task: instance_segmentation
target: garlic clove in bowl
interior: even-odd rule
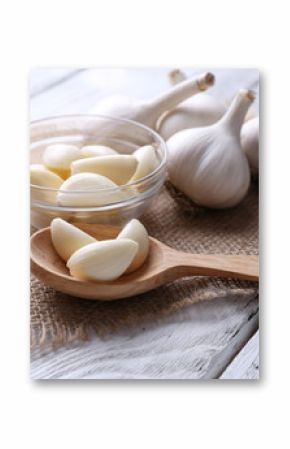
[[[158,166],[158,161],[153,146],[149,145],[142,147],[137,150],[133,153],[137,160],[138,164],[136,170],[134,174],[130,180],[130,182],[136,181],[146,176],[154,171]]]
[[[73,162],[71,165],[72,174],[80,173],[85,172],[98,174],[106,177],[110,179],[115,183],[121,185],[126,184],[130,179],[134,173],[137,167],[137,160],[134,156],[130,155],[110,155],[108,156],[104,156],[81,159]]]
[[[72,161],[81,158],[80,150],[74,145],[64,144],[54,144],[48,146],[45,150],[43,156],[43,161],[46,167],[57,174],[62,178],[65,179],[69,177],[71,172],[70,168]]]
[[[108,240],[95,242],[85,246],[76,251],[70,258],[67,263],[67,267],[69,268],[71,275],[79,279],[97,281],[111,281],[115,280],[123,274],[129,266],[134,258],[138,250],[138,244],[132,240],[126,239],[120,239],[118,240]]]
[[[59,176],[53,172],[47,169],[44,165],[40,164],[34,164],[30,165],[30,184],[54,189],[58,189],[61,185],[63,183],[63,179]]]
[[[130,273],[136,270],[143,264],[145,260],[148,255],[149,249],[149,239],[148,232],[140,221],[136,219],[132,219],[123,229],[118,235],[117,239],[124,239],[122,238],[130,239],[139,244],[138,251],[129,267],[127,268],[126,273]]]
[[[104,156],[113,155],[118,155],[117,151],[107,146],[101,145],[85,145],[87,146],[83,146],[80,150],[81,156],[85,158],[92,157]]]
[[[55,173],[47,169],[44,165],[40,164],[32,164],[30,167],[30,182],[32,186],[36,186],[43,187],[48,188],[46,189],[34,189],[34,194],[33,192],[34,199],[54,204],[56,203],[57,194],[57,190],[54,191],[49,189],[57,189],[63,184],[63,179]]]
[[[50,225],[51,237],[53,245],[56,251],[61,258],[66,262],[70,258],[73,253],[82,247],[88,244],[92,243],[97,240],[91,236],[73,225],[65,221],[60,218],[54,218]]]
[[[77,174],[70,176],[67,180],[63,182],[57,195],[57,203],[62,206],[79,207],[77,206],[88,207],[100,206],[124,200],[127,196],[122,191],[119,186],[109,179],[101,175],[93,173],[77,173]]]

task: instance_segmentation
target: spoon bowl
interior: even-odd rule
[[[57,290],[70,295],[82,298],[96,300],[114,300],[134,296],[148,291],[167,283],[186,276],[211,276],[230,277],[248,280],[257,281],[259,277],[258,270],[258,256],[236,255],[213,255],[184,253],[173,249],[150,236],[150,243],[149,254],[144,264],[135,272],[122,275],[119,279],[109,282],[96,282],[80,280],[71,276],[68,269],[53,247],[50,234],[50,228],[43,228],[31,236],[31,271],[39,279],[47,285]],[[109,225],[93,224],[83,224],[77,223],[76,226],[99,240],[114,239],[119,233],[121,229]]]

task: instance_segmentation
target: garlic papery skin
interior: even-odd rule
[[[251,119],[245,123],[242,127],[241,134],[241,144],[244,151],[248,159],[251,170],[253,174],[257,174],[259,171],[259,118],[257,117],[252,119]]]
[[[91,236],[73,225],[65,221],[60,218],[56,218],[51,222],[50,227],[51,237],[54,248],[59,256],[66,262],[70,258],[73,253],[82,247],[88,244],[92,243],[97,240]]]
[[[197,127],[208,126],[216,122],[226,113],[226,105],[221,101],[206,93],[202,93],[202,94],[194,96],[181,103],[175,108],[166,112],[160,119],[157,124],[157,131],[165,140],[169,139],[172,135],[184,129]],[[175,70],[169,74],[172,85],[183,81],[186,77],[181,71]]]
[[[118,118],[124,118],[133,120],[148,126],[155,130],[157,121],[163,113],[173,108],[186,99],[200,92],[205,90],[214,84],[214,77],[212,73],[205,73],[184,81],[166,92],[151,100],[147,101],[134,99],[118,95],[114,96],[106,97],[98,103],[91,113],[96,114],[103,114]],[[103,125],[105,127],[105,120]]]
[[[136,219],[132,219],[123,229],[118,236],[117,239],[121,239],[125,238],[130,239],[138,243],[138,251],[129,267],[127,268],[126,273],[130,273],[137,270],[144,262],[148,256],[149,248],[149,238],[148,233],[144,226],[140,221]]]
[[[69,268],[71,275],[79,279],[95,281],[113,281],[120,277],[124,273],[131,263],[135,256],[138,250],[138,244],[132,240],[126,239],[121,239],[117,240],[113,240],[99,241],[85,246],[75,252],[67,262],[67,267]]]
[[[109,147],[101,145],[85,145],[87,146],[83,146],[80,150],[81,157],[87,158],[90,157],[95,157],[113,155],[118,155],[117,151]]]
[[[250,179],[249,165],[240,143],[240,131],[246,113],[254,98],[253,91],[241,90],[235,97],[228,110],[221,120],[215,124],[208,127],[186,129],[175,134],[167,141],[168,151],[168,167],[170,180],[174,186],[200,205],[213,208],[225,208],[237,205],[244,197],[248,190]]]
[[[54,144],[48,146],[45,150],[43,156],[43,161],[46,167],[60,176],[61,178],[66,179],[71,175],[70,168],[72,161],[80,158],[81,157],[79,149],[76,146],[67,144]]]
[[[130,182],[136,181],[146,176],[154,171],[158,167],[159,163],[154,149],[150,144],[146,146],[142,147],[137,150],[133,153],[138,162],[137,168],[134,174],[130,180]]]
[[[79,173],[74,175],[73,175],[63,182],[57,195],[57,201],[59,205],[70,207],[89,207],[100,206],[124,200],[127,196],[121,190],[114,182],[104,176],[92,173]]]
[[[134,173],[137,167],[137,160],[134,156],[130,155],[111,155],[107,156],[102,156],[82,159],[75,161],[71,164],[71,168],[72,174],[87,172],[99,174],[106,177],[110,179],[117,184],[121,185],[125,184],[130,180]]]

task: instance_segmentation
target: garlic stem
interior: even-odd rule
[[[167,92],[150,101],[150,109],[152,109],[152,114],[155,116],[157,120],[162,113],[173,108],[183,101],[192,96],[200,92],[205,90],[214,84],[215,78],[213,74],[209,72],[203,74],[190,79],[184,81],[175,86]]]
[[[255,92],[251,90],[241,89],[238,93],[234,98],[230,106],[225,114],[222,118],[220,122],[226,124],[235,134],[240,135],[241,128],[245,118],[247,112],[251,104],[255,98]]]

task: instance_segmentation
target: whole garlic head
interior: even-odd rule
[[[63,182],[57,195],[57,201],[59,205],[65,206],[78,207],[76,206],[88,207],[99,206],[123,200],[127,197],[116,184],[104,176],[92,173],[80,173],[73,175]]]
[[[69,269],[72,276],[80,279],[96,281],[113,281],[122,275],[130,265],[138,250],[138,244],[132,240],[126,239],[121,239],[117,240],[113,240],[99,241],[85,246],[74,252],[68,261],[67,266]]]
[[[246,113],[254,98],[253,91],[241,90],[236,96],[223,118],[215,124],[208,127],[187,129],[177,133],[167,141],[169,153],[168,167],[171,183],[198,204],[213,208],[225,208],[237,205],[244,197],[248,190],[250,179],[250,174],[247,160],[240,143],[240,131]]]
[[[241,134],[241,144],[244,151],[248,159],[251,170],[253,174],[257,174],[259,171],[259,118],[257,117],[247,121],[242,127]]]
[[[43,160],[46,167],[50,170],[54,172],[64,179],[68,178],[70,175],[70,168],[72,161],[73,161],[81,157],[80,151],[76,146],[67,144],[54,144],[48,146],[45,150],[43,156]]]
[[[115,155],[119,154],[113,149],[107,146],[101,145],[85,145],[87,146],[83,146],[80,150],[81,157],[85,157],[86,158],[90,157],[105,156],[111,155]]]
[[[59,256],[65,261],[67,261],[75,251],[88,244],[92,243],[97,240],[91,236],[73,225],[65,221],[60,218],[54,218],[50,225],[50,229],[52,242],[55,249]]]
[[[138,243],[138,251],[129,267],[127,268],[126,273],[130,273],[138,269],[144,262],[148,255],[149,249],[149,239],[148,232],[140,221],[136,219],[132,219],[123,229],[118,235],[117,239],[124,239],[122,238],[130,239]]]
[[[134,173],[137,167],[137,160],[134,156],[130,155],[109,155],[107,156],[93,157],[74,161],[71,165],[72,174],[80,173],[85,172],[95,173],[106,177],[110,179],[115,183],[121,185],[126,184],[130,179]]]

